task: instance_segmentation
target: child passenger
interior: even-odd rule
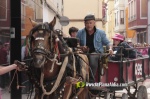
[[[114,48],[113,46],[114,55],[109,59],[116,61],[120,60],[121,58],[121,53],[122,54],[124,55],[122,57],[125,58],[136,58],[136,51],[132,49],[133,50],[127,50],[124,48],[133,48],[125,41],[124,40],[124,36],[118,33],[117,32],[114,36],[113,38],[112,36],[113,42]],[[123,48],[121,48],[122,45]],[[122,53],[121,52],[122,49]]]

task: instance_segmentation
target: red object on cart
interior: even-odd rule
[[[96,80],[94,81],[104,83],[110,83],[125,84],[125,83],[129,86],[138,82],[139,82],[143,81],[149,77],[150,77],[150,73],[149,60],[149,56],[144,56],[139,58],[133,59],[128,59],[125,61],[109,61],[108,64],[108,69],[103,70],[105,71],[105,72],[103,76],[98,76],[98,72],[95,78]],[[114,91],[115,90],[120,90],[124,88],[125,88],[125,86],[121,87],[111,87],[110,85],[109,89]],[[100,77],[100,81],[98,81],[98,77]]]

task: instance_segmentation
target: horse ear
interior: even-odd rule
[[[34,26],[38,25],[38,23],[34,21],[30,18],[29,17],[30,22],[31,22],[33,27],[36,27]]]
[[[54,17],[54,19],[48,24],[53,27],[54,27],[56,23],[56,17]]]

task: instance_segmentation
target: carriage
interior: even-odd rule
[[[102,97],[105,99],[114,99],[118,98],[125,99],[148,99],[147,92],[147,88],[143,85],[141,83],[150,78],[150,58],[148,52],[149,47],[141,47],[139,48],[126,48],[128,51],[137,49],[138,50],[147,49],[147,53],[143,55],[141,54],[135,58],[124,58],[123,59],[122,54],[120,54],[121,58],[119,61],[115,61],[111,60],[108,59],[109,54],[107,53],[100,53],[99,54],[101,57],[100,59],[98,68],[97,73],[95,77],[95,83],[86,83],[86,88],[87,86],[89,90],[93,91],[97,91],[96,94],[91,94],[93,93],[89,92],[90,95],[94,97]],[[115,95],[116,91],[120,90],[124,90],[122,89],[126,89],[127,93],[123,93],[121,97],[119,97]],[[134,92],[131,91],[131,89],[134,89]],[[86,54],[87,56],[87,52],[82,54]],[[106,49],[105,46],[104,49]],[[121,48],[123,49],[122,46]],[[136,54],[138,54],[137,52]],[[69,43],[70,45],[70,42]]]
[[[134,59],[129,59],[117,61],[108,61],[109,54],[105,53],[99,53],[101,57],[100,60],[99,65],[95,79],[95,83],[93,84],[88,83],[89,77],[90,68],[87,57],[88,53],[82,53],[82,52],[78,43],[78,39],[74,38],[63,38],[62,31],[57,29],[54,32],[53,27],[56,21],[55,16],[54,19],[51,23],[45,23],[39,24],[32,22],[33,26],[35,26],[31,31],[29,35],[29,44],[28,46],[31,53],[30,59],[27,59],[26,64],[23,64],[16,60],[16,64],[18,64],[25,68],[31,82],[34,86],[35,92],[35,99],[72,99],[76,98],[83,99],[87,99],[91,97],[103,97],[106,99],[116,99],[115,91],[119,90],[126,89],[128,93],[128,95],[125,93],[122,95],[122,99],[128,99],[129,94],[129,99],[134,99],[137,95],[137,99],[148,99],[147,94],[146,87],[142,85],[138,88],[138,83],[143,81],[148,78],[149,78],[150,74],[150,70],[149,63],[150,60],[148,55]],[[130,92],[131,87],[136,89],[134,93]],[[77,88],[77,83],[80,88]],[[91,92],[96,91],[95,94]]]
[[[99,89],[97,90],[105,90],[103,91],[102,91],[105,98],[103,99],[114,99],[118,96],[115,96],[115,91],[126,89],[127,93],[123,93],[121,97],[119,98],[124,99],[148,99],[147,92],[147,90],[145,86],[140,83],[143,82],[143,81],[150,78],[150,67],[149,65],[150,59],[148,55],[134,59],[127,59],[123,61],[113,61],[109,60],[108,65],[108,69],[104,69],[106,70],[100,72],[98,76],[97,74],[97,81],[100,82],[101,82],[102,87]],[[134,92],[131,92],[131,89],[134,89]],[[107,84],[109,85],[106,85]]]

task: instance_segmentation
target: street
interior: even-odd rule
[[[143,84],[144,85],[147,87],[148,99],[150,99],[150,79],[148,79],[144,81]],[[2,93],[2,99],[10,99],[10,94],[7,90],[3,90]],[[121,97],[122,94],[127,92],[125,91],[127,90],[120,90],[122,91],[117,91],[116,96],[119,97]],[[29,94],[22,94],[22,99],[27,99],[28,95]],[[131,92],[134,92],[134,89],[131,89]],[[34,94],[33,94],[31,99],[33,99]],[[98,97],[97,99],[99,99]],[[141,84],[142,84],[142,83],[141,82]],[[102,98],[101,97],[101,99],[102,99]],[[117,99],[117,98],[116,97],[116,99]],[[118,99],[119,99],[120,98],[118,98]]]
[[[2,99],[10,99],[10,93],[8,92],[8,90],[4,90],[2,91]],[[28,94],[22,94],[22,99],[28,99]],[[34,94],[32,94],[32,98],[31,99],[33,99]],[[30,98],[29,99],[30,99]]]

